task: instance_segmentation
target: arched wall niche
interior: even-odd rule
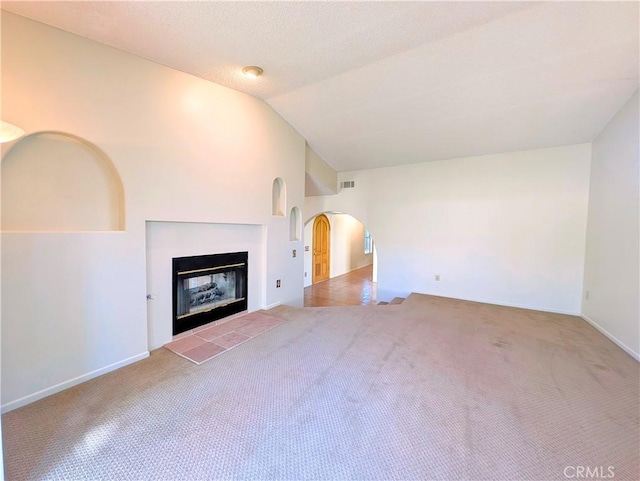
[[[280,177],[274,178],[272,189],[272,215],[284,217],[286,212],[286,186],[284,181]]]
[[[290,241],[300,241],[302,237],[302,229],[301,214],[300,210],[297,206],[293,206],[291,210],[290,215]]]
[[[42,131],[25,136],[8,151],[2,160],[2,231],[67,232],[90,231],[121,231],[125,229],[124,191],[121,179],[110,158],[94,144],[76,135],[54,131]]]

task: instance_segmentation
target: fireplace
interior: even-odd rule
[[[173,258],[173,335],[192,329],[211,322],[243,311],[247,309],[247,280],[248,252],[231,253]]]

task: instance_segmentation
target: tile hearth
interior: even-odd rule
[[[197,364],[201,364],[224,352],[285,322],[284,320],[258,312],[253,312],[225,321],[218,321],[175,336],[173,341],[163,346],[169,350]]]

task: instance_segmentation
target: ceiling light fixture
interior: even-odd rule
[[[243,74],[250,78],[255,79],[259,77],[263,73],[263,69],[259,67],[255,66],[247,66],[242,69]]]
[[[8,122],[2,121],[0,119],[0,143],[10,142],[17,139],[21,137],[25,134],[24,130]]]

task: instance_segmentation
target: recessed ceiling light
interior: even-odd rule
[[[261,75],[262,75],[263,71],[263,69],[259,67],[255,66],[247,66],[242,69],[243,74],[250,78],[255,79]]]

